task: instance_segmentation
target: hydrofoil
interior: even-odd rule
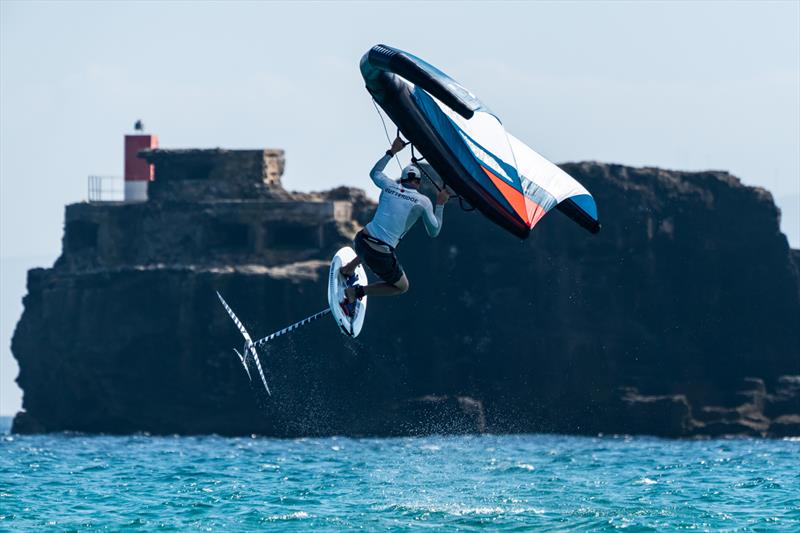
[[[329,313],[333,316],[340,331],[347,336],[353,338],[357,337],[362,329],[366,312],[367,302],[366,296],[355,302],[350,313],[346,312],[342,305],[345,290],[348,286],[367,285],[367,277],[364,267],[360,264],[355,270],[354,276],[347,280],[339,272],[340,268],[355,258],[357,254],[347,245],[336,253],[331,262],[328,280],[328,308],[271,334],[254,341],[243,324],[219,292],[216,293],[226,311],[244,338],[244,345],[241,351],[234,349],[247,374],[248,378],[252,381],[252,376],[248,365],[251,361],[256,368],[267,394],[271,394],[259,356],[258,348],[262,347],[271,340],[295,330]]]

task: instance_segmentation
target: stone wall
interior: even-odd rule
[[[195,203],[151,201],[144,203],[116,204],[74,204],[66,207],[63,252],[57,263],[60,268],[72,270],[104,268],[120,268],[132,265],[167,264],[219,265],[232,263],[257,264],[270,266],[305,260],[323,253],[334,253],[343,235],[354,235],[357,226],[351,219],[352,206],[348,201],[264,200],[224,201]]]
[[[270,149],[262,150],[188,149],[155,149],[142,151],[139,155],[155,166],[155,180],[149,184],[149,199],[157,201],[185,201],[192,202],[205,200],[275,198],[290,198],[289,194],[282,188],[280,180],[285,167],[284,151]]]

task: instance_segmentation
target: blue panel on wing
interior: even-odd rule
[[[582,210],[593,219],[596,221],[598,220],[598,216],[596,204],[593,198],[589,195],[584,194],[571,197],[570,199]]]
[[[468,170],[471,179],[476,185],[480,189],[491,196],[509,212],[514,213],[513,207],[494,185],[482,169],[475,156],[451,120],[439,108],[430,95],[416,87],[413,93],[418,104],[449,149],[456,157],[464,168]]]

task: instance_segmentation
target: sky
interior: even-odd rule
[[[27,268],[51,266],[60,251],[65,204],[86,200],[88,175],[122,175],[124,136],[140,118],[164,147],[284,148],[288,162],[283,185],[294,190],[320,190],[343,184],[370,189],[367,172],[388,144],[359,72],[358,59],[374,44],[383,43],[410,51],[443,69],[487,103],[510,131],[554,162],[589,160],[686,170],[726,169],[747,184],[767,188],[783,211],[782,227],[794,248],[800,247],[800,2],[511,2],[507,3],[225,2],[0,2],[0,415],[12,414],[20,409],[21,392],[13,382],[18,370],[8,344],[22,308]]]

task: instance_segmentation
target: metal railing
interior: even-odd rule
[[[125,200],[124,179],[120,176],[98,176],[92,175],[88,177],[88,202],[119,202]]]

